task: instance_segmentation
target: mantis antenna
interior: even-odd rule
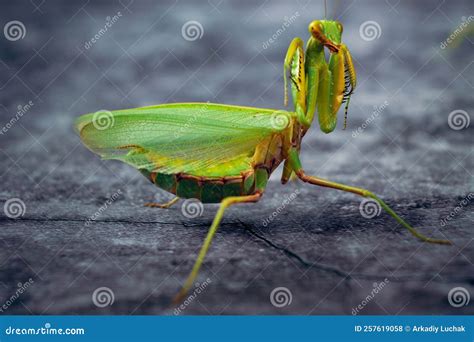
[[[336,0],[335,3],[335,5],[333,7],[333,17],[334,19],[338,19],[337,13],[339,12],[338,9],[340,8],[341,2],[340,0]]]

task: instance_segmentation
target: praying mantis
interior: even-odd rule
[[[182,198],[195,198],[204,203],[221,203],[215,216],[193,267],[174,302],[181,302],[194,283],[226,209],[235,204],[257,202],[262,198],[270,175],[283,162],[281,181],[284,185],[293,174],[302,182],[352,193],[375,201],[402,226],[422,241],[440,244],[451,244],[448,240],[431,238],[421,234],[393,211],[384,201],[368,190],[331,181],[307,174],[299,158],[302,139],[313,124],[314,117],[317,111],[320,129],[326,134],[335,130],[339,108],[345,102],[345,119],[352,93],[356,86],[356,74],[351,54],[341,39],[344,28],[340,22],[331,20],[315,20],[308,25],[310,36],[305,48],[302,39],[294,38],[288,48],[284,62],[284,105],[288,104],[288,73],[291,81],[291,93],[294,106],[294,111],[277,110],[206,103],[174,103],[109,112],[85,114],[77,119],[75,128],[83,142],[89,149],[106,159],[118,159],[136,168],[158,187],[177,196],[166,204],[147,204],[152,207],[168,208]],[[329,60],[325,55],[325,49],[329,50]]]

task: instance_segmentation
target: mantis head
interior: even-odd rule
[[[311,35],[317,40],[324,46],[328,48],[331,52],[336,53],[339,51],[343,29],[343,27],[341,23],[337,21],[325,20],[315,20],[310,23],[308,29]]]

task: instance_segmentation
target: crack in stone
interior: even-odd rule
[[[354,279],[365,280],[378,280],[386,278],[393,282],[416,281],[425,281],[445,283],[454,283],[458,282],[474,284],[474,277],[462,277],[454,275],[444,276],[437,274],[426,274],[418,277],[411,275],[376,275],[357,273],[350,273],[333,266],[316,262],[311,262],[306,260],[295,252],[287,248],[277,244],[255,231],[250,225],[240,220],[236,221],[251,235],[273,248],[296,260],[304,267],[318,269],[333,274],[346,280]],[[97,220],[93,223],[111,223],[134,224],[149,224],[172,225],[180,224],[184,227],[197,227],[204,228],[210,226],[206,223],[189,224],[184,222],[137,221],[125,220]],[[22,218],[12,219],[4,217],[0,217],[0,222],[79,222],[84,223],[88,220],[76,219],[40,218]],[[223,227],[232,223],[222,223]]]
[[[320,263],[311,263],[305,260],[300,256],[296,253],[284,247],[278,245],[274,243],[268,239],[254,231],[249,225],[239,220],[239,223],[244,226],[246,231],[247,231],[252,235],[263,241],[270,246],[284,253],[288,256],[297,260],[304,266],[310,268],[317,268],[328,272],[333,273],[341,277],[350,279],[352,276],[346,272],[343,271],[335,267]]]
[[[474,277],[471,278],[467,277],[455,277],[457,276],[444,277],[438,274],[434,275],[427,274],[419,277],[415,277],[412,275],[397,275],[399,276],[391,275],[390,276],[384,275],[377,275],[358,273],[354,273],[350,274],[336,267],[316,262],[313,263],[306,260],[301,256],[285,247],[278,245],[256,232],[246,223],[239,220],[238,221],[248,233],[264,242],[271,247],[284,253],[289,257],[297,260],[302,266],[309,268],[314,268],[331,273],[348,280],[352,279],[357,280],[372,280],[388,279],[392,282],[419,281],[423,281],[451,283],[463,282],[472,283],[474,282]]]
[[[84,223],[88,221],[88,219],[69,219],[47,218],[21,218],[13,219],[2,217],[0,217],[0,222],[4,221],[7,222],[26,222],[24,221],[31,222],[82,222]],[[116,223],[139,224],[156,224],[171,225],[182,224],[187,227],[196,226],[203,226],[198,224],[194,225],[191,225],[180,222],[175,222],[165,221],[167,222],[153,221],[119,220],[93,220],[92,223]]]

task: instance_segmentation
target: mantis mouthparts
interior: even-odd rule
[[[331,53],[338,53],[340,49],[340,45],[333,44],[332,42],[328,41],[324,43],[324,47],[325,46],[329,49]]]

